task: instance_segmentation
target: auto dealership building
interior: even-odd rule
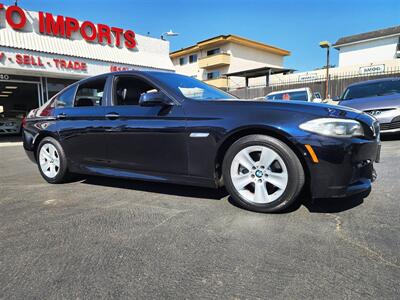
[[[79,21],[73,17],[59,16],[46,12],[41,12],[28,11],[18,6],[6,6],[0,3],[0,105],[5,110],[27,111],[40,105],[66,86],[75,81],[86,77],[113,71],[134,69],[139,70],[153,69],[158,70],[173,71],[174,67],[169,57],[169,42],[137,34],[132,29],[125,29],[102,24],[95,24],[89,21]]]

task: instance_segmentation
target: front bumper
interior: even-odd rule
[[[310,191],[313,198],[338,198],[351,196],[356,194],[367,193],[371,190],[371,182],[377,177],[372,164],[379,161],[380,151],[380,145],[379,138],[371,140],[355,138],[349,139],[331,138],[314,135],[301,139],[297,139],[298,145],[305,156],[309,172]],[[319,160],[319,163],[314,163],[304,145],[310,144]]]
[[[390,122],[388,123],[380,122],[380,132],[383,133],[396,133],[400,132],[400,116],[395,118]]]
[[[396,109],[396,110],[383,111],[380,115],[376,116],[376,117],[379,122],[380,132],[384,134],[387,133],[395,133],[400,132],[400,109]]]

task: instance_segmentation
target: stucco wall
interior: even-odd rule
[[[399,40],[399,36],[391,37],[359,43],[341,47],[339,54],[339,67],[344,67],[352,65],[374,63],[378,61],[390,60],[395,58],[397,44]]]
[[[188,63],[184,65],[179,65],[179,58],[174,58],[172,61],[175,67],[176,72],[182,74],[189,76],[196,76],[197,79],[204,80],[206,79],[206,73],[217,69],[222,74],[258,68],[267,66],[282,67],[283,65],[283,56],[256,49],[238,44],[234,43],[227,43],[225,44],[205,49],[197,52],[198,58],[199,59],[206,57],[207,50],[210,50],[214,48],[220,48],[221,52],[230,53],[230,66],[219,67],[212,69],[199,69],[198,63]],[[240,77],[230,77],[229,88],[233,88],[245,85],[245,79]],[[261,78],[259,81],[265,84],[265,78]],[[250,82],[258,80],[250,80]],[[190,55],[186,55],[187,58]]]

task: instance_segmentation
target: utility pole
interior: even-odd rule
[[[325,99],[328,99],[330,96],[330,90],[329,92],[330,86],[330,78],[329,74],[330,60],[330,50],[331,44],[328,42],[330,41],[322,41],[318,44],[321,48],[325,48],[327,50],[326,55],[326,73],[325,92]]]

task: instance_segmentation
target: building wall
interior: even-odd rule
[[[229,43],[228,47],[230,51],[231,57],[231,63],[229,67],[229,72],[234,72],[251,69],[259,68],[267,66],[283,67],[283,56],[282,56],[253,48],[248,47],[238,44],[233,43]]]
[[[375,63],[375,62],[388,60],[396,58],[396,53],[397,45],[399,41],[399,36],[394,36],[375,40],[367,41],[346,46],[342,46],[339,51],[339,67],[344,67],[352,65],[361,64]]]
[[[177,73],[195,77],[200,80],[207,80],[207,73],[218,70],[221,75],[228,73],[264,67],[266,66],[283,67],[283,56],[271,53],[253,48],[234,43],[226,43],[220,45],[200,50],[191,54],[197,54],[198,60],[207,56],[207,51],[216,48],[220,48],[221,52],[230,54],[230,65],[207,69],[200,69],[198,63],[199,62],[191,63],[187,62],[186,64],[181,66],[178,61],[180,57],[172,59],[173,64]],[[239,77],[231,77],[228,83],[229,88],[233,88],[244,85],[246,79]],[[265,84],[265,78],[260,78],[259,81]],[[188,61],[189,55],[185,55]],[[256,82],[259,79],[255,79]],[[251,82],[255,80],[250,80]]]

